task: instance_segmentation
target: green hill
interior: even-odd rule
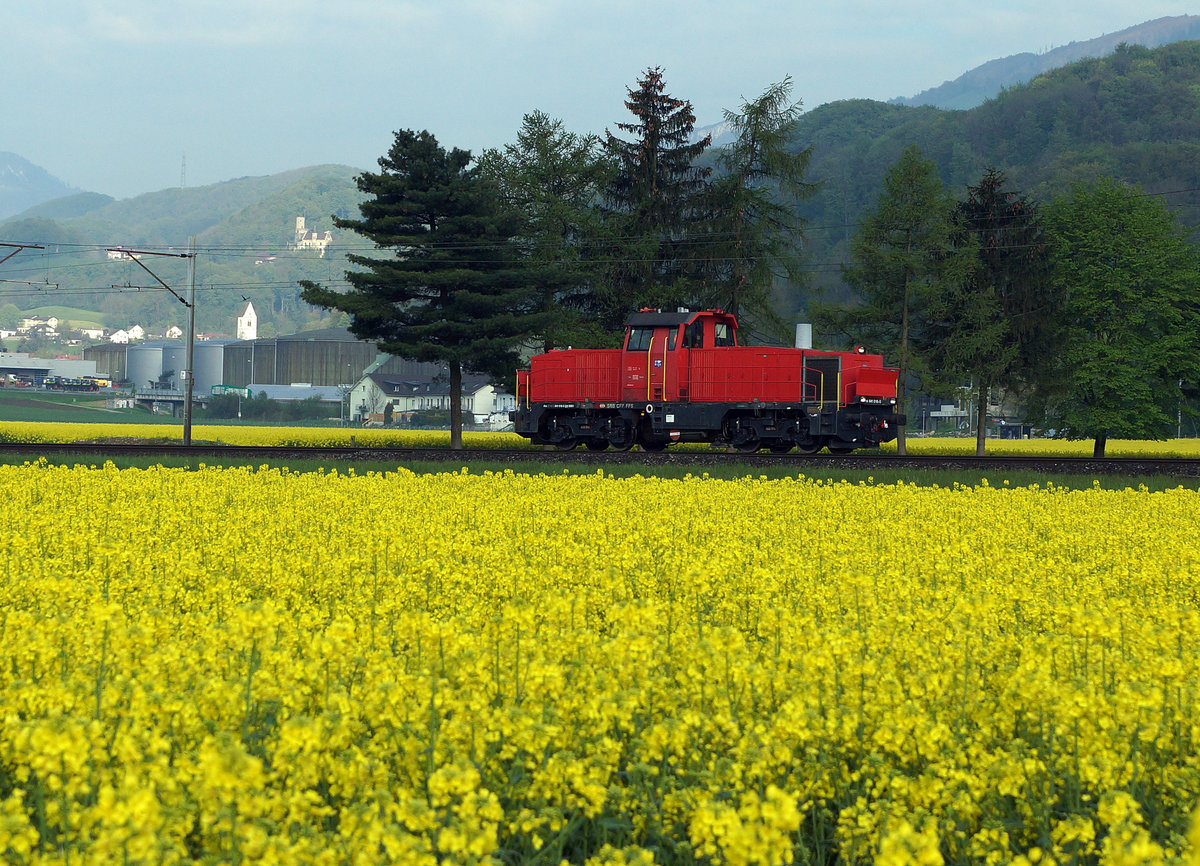
[[[1024,85],[1008,89],[974,109],[955,111],[855,100],[826,104],[802,115],[795,147],[814,147],[809,178],[823,184],[818,194],[797,207],[809,221],[808,244],[813,283],[840,292],[840,266],[861,213],[877,201],[885,174],[906,146],[916,144],[939,168],[942,179],[961,197],[989,166],[1005,171],[1011,187],[1042,201],[1105,174],[1141,186],[1150,194],[1161,194],[1193,232],[1200,227],[1200,42],[1180,42],[1154,49],[1124,46],[1105,58],[1084,60],[1039,76]],[[787,314],[801,315],[806,299],[794,296],[783,298]]]
[[[322,258],[316,251],[291,251],[297,216],[304,216],[311,230],[333,229],[331,214],[356,216],[362,198],[353,181],[359,170],[347,166],[323,165],[262,177],[249,177],[204,187],[170,189],[120,201],[81,196],[47,202],[0,224],[0,237],[44,246],[45,250],[26,250],[0,268],[0,279],[28,281],[0,286],[0,299],[25,309],[45,304],[49,293],[69,294],[71,305],[95,311],[118,327],[137,322],[153,329],[184,322],[187,308],[155,280],[161,279],[183,296],[188,279],[185,259],[175,256],[142,256],[153,277],[134,261],[111,259],[109,248],[184,252],[189,236],[197,239],[197,328],[202,332],[230,334],[247,300],[254,303],[264,333],[287,332],[321,324],[326,314],[299,302],[298,279],[339,279],[346,265],[335,244]]]

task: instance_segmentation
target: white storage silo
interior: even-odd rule
[[[126,354],[126,377],[138,393],[153,390],[163,370],[163,345],[159,343],[129,345]]]

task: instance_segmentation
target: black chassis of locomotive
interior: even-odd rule
[[[896,437],[897,429],[907,420],[888,403],[858,403],[838,408],[823,408],[819,403],[714,402],[602,402],[584,401],[533,403],[509,413],[516,433],[530,438],[534,444],[565,446],[609,440],[615,435],[618,448],[622,440],[660,447],[675,442],[711,442],[748,450],[785,444],[813,452],[827,445],[833,452],[875,447]]]

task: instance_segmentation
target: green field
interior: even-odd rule
[[[101,312],[59,305],[46,305],[23,311],[22,316],[52,316],[67,322],[74,328],[89,327],[87,328],[116,327],[110,316]]]
[[[112,423],[171,423],[170,416],[154,415],[144,409],[107,409],[105,395],[94,393],[67,393],[47,392],[32,388],[16,388],[7,386],[0,389],[0,421],[72,422],[77,423],[97,422]]]

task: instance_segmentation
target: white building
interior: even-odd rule
[[[317,249],[322,258],[325,254],[326,247],[333,241],[332,231],[319,232],[307,229],[305,218],[301,216],[296,218],[294,249]]]
[[[25,333],[31,330],[40,329],[51,335],[55,334],[60,320],[54,316],[29,316],[22,319],[20,327],[17,329],[18,333]]]
[[[248,302],[244,312],[237,318],[235,334],[237,340],[253,340],[257,339],[257,314],[253,307],[252,303]]]
[[[450,387],[447,379],[412,379],[392,374],[370,373],[353,386],[349,393],[350,421],[365,422],[383,417],[389,404],[392,409],[392,417],[401,420],[415,412],[430,410],[448,410],[450,406]],[[489,424],[501,418],[507,422],[507,412],[516,407],[513,395],[498,391],[486,376],[464,373],[462,384],[462,409],[465,421],[475,424]]]

